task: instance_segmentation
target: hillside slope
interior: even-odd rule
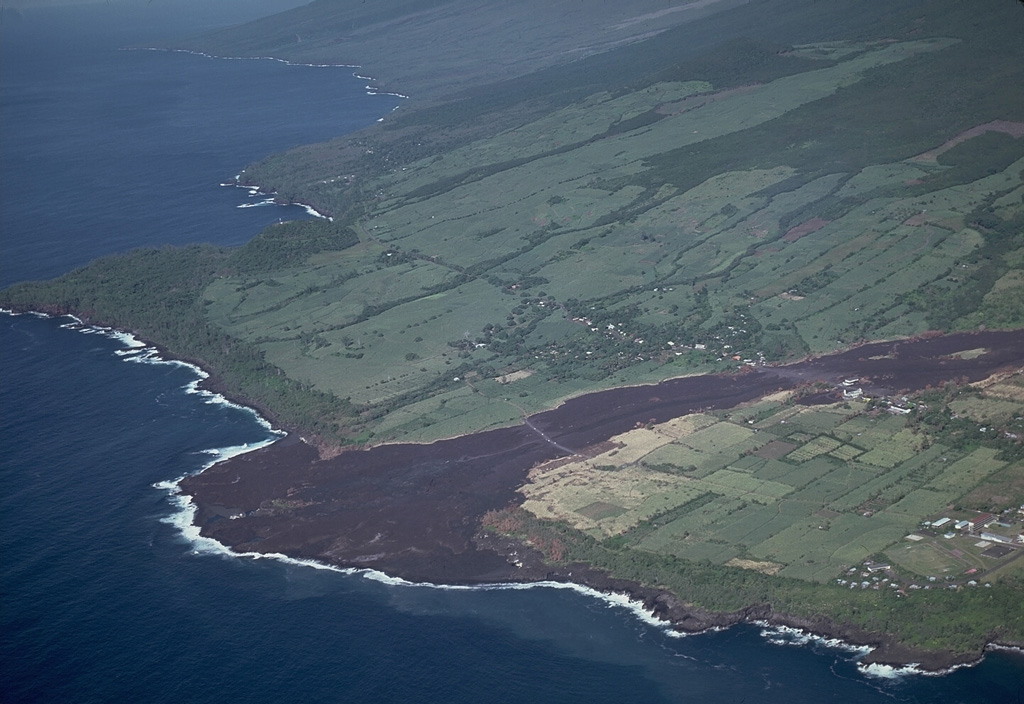
[[[4,299],[93,312],[94,317],[146,331],[181,353],[221,367],[229,389],[267,406],[303,408],[280,418],[332,441],[438,438],[507,423],[588,390],[825,351],[867,339],[912,335],[927,330],[1022,326],[1022,168],[1024,164],[1024,51],[1019,43],[1024,13],[1019,3],[848,3],[839,9],[801,0],[769,0],[700,19],[601,55],[473,90],[443,103],[401,112],[371,130],[270,158],[245,170],[243,180],[332,214],[335,223],[272,227],[244,248],[200,269],[168,255],[160,280],[188,277],[190,301],[175,286],[173,316],[160,287],[149,287],[154,299],[123,301],[86,269],[45,290],[27,287],[5,292]],[[137,257],[124,257],[122,265],[103,263],[105,280],[138,278]],[[291,390],[264,390],[267,368]],[[800,39],[800,43],[769,42],[757,35]],[[702,41],[715,46],[695,56],[693,45]]]

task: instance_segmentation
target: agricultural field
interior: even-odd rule
[[[220,369],[226,389],[258,406],[280,409],[279,421],[330,447],[391,441],[427,441],[503,425],[587,392],[824,353],[866,341],[941,331],[1024,327],[1024,94],[1005,87],[1024,84],[1024,62],[1014,8],[994,3],[978,9],[948,0],[929,3],[928,12],[876,3],[830,9],[847,20],[823,26],[814,2],[751,5],[518,79],[470,86],[448,101],[407,104],[371,128],[246,166],[239,179],[284,202],[303,202],[333,218],[273,225],[242,247],[138,254],[79,272],[42,293],[29,286],[8,294],[58,309],[89,311],[98,319],[147,333],[170,350]],[[832,462],[898,471],[919,448],[902,435],[884,448],[858,432],[889,438],[885,428],[841,429],[842,417],[805,416],[806,435],[763,444],[718,430],[671,449],[702,475],[716,472],[720,453],[755,451],[781,477],[785,443],[793,443],[803,469],[786,480],[801,487]],[[756,419],[760,433],[775,427],[767,416]]]
[[[966,570],[986,571],[1000,566],[963,540],[905,540],[927,519],[960,503],[980,486],[1001,486],[1020,502],[1024,462],[1002,459],[1001,451],[993,447],[955,448],[924,432],[912,417],[895,416],[863,402],[814,407],[797,406],[778,396],[726,413],[689,415],[665,424],[631,431],[613,439],[614,447],[597,455],[557,460],[534,468],[523,490],[524,508],[540,518],[562,521],[594,537],[630,549],[751,568],[817,582],[825,582],[883,552],[910,580],[916,575],[962,576]],[[980,413],[1002,408],[997,397],[968,395]],[[1019,375],[988,384],[996,394],[1018,388]],[[963,399],[953,399],[949,405],[964,406]]]
[[[1024,189],[1024,140],[996,131],[1016,158],[969,180],[948,177],[989,131],[928,160],[917,158],[925,149],[942,147],[946,137],[880,164],[864,159],[814,173],[780,156],[760,132],[783,119],[802,125],[833,104],[851,100],[868,78],[918,59],[942,60],[958,43],[946,36],[894,41],[797,46],[781,63],[815,57],[807,69],[736,89],[696,80],[655,81],[637,90],[595,93],[534,120],[395,169],[363,185],[376,196],[354,227],[361,242],[343,251],[319,253],[298,267],[216,279],[204,292],[208,322],[255,346],[265,359],[301,383],[373,411],[375,436],[419,441],[510,422],[572,394],[733,364],[830,350],[867,337],[915,334],[931,326],[923,306],[908,298],[923,289],[955,287],[950,271],[967,280],[985,263],[972,258],[986,240],[967,215],[989,203],[1001,202],[1001,218],[1020,210],[1012,195]],[[823,439],[799,451],[893,468],[914,450],[897,440],[902,452]],[[667,171],[664,156],[692,148],[699,178]],[[723,169],[703,164],[716,145],[734,148],[746,158]],[[1017,293],[1021,281],[1003,276],[991,295]],[[493,380],[527,372],[531,381],[497,385]],[[411,417],[408,409],[427,400],[427,412]]]

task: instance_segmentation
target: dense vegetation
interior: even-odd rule
[[[268,251],[287,260],[288,244],[274,239],[291,235],[292,228],[273,226],[247,245],[233,251],[207,246],[138,250],[99,260],[50,282],[15,286],[3,291],[4,306],[62,314],[70,312],[83,319],[135,332],[178,357],[189,360],[215,371],[222,388],[253,403],[275,421],[317,436],[335,438],[351,433],[354,417],[350,404],[287,377],[282,370],[267,362],[259,349],[207,323],[201,294],[213,279],[235,270],[269,266]],[[325,228],[313,227],[314,233]]]

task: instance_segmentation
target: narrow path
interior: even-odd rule
[[[524,413],[524,424],[538,435],[544,440],[553,446],[571,455],[576,455],[577,452],[562,445],[552,439],[541,430],[534,425]]]

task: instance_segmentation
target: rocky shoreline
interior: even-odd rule
[[[425,444],[395,444],[348,451],[327,459],[294,434],[266,448],[234,458],[181,481],[178,489],[196,505],[195,522],[203,534],[239,552],[276,553],[344,568],[371,569],[414,582],[461,585],[553,581],[583,584],[600,592],[627,594],[679,631],[691,633],[748,622],[765,622],[872,649],[863,662],[939,671],[978,660],[983,653],[946,653],[909,649],[890,634],[866,632],[852,626],[779,613],[766,603],[729,613],[712,613],[689,605],[678,595],[618,578],[584,564],[556,565],[547,563],[537,549],[481,529],[484,514],[521,503],[519,491],[534,464],[565,455],[564,447],[579,454],[640,422],[660,422],[699,410],[728,408],[779,390],[856,375],[869,380],[874,393],[915,391],[951,379],[977,381],[998,370],[1024,364],[1024,330],[971,333],[869,344],[847,351],[778,367],[762,367],[742,374],[683,377],[653,385],[609,390],[571,399],[558,408],[532,416],[529,423]],[[964,360],[955,353],[980,348],[988,352]]]
[[[851,624],[837,623],[825,618],[808,618],[777,611],[769,604],[755,604],[736,611],[726,612],[709,611],[690,604],[671,592],[612,577],[605,572],[580,563],[552,567],[544,562],[543,555],[519,542],[492,535],[480,534],[481,547],[504,551],[508,559],[523,565],[506,581],[529,582],[570,582],[588,587],[600,593],[625,595],[632,601],[642,604],[642,609],[678,632],[693,635],[743,624],[759,624],[774,628],[794,629],[803,634],[839,645],[868,651],[858,660],[862,666],[881,665],[937,674],[980,662],[985,652],[963,653],[922,650],[908,647],[891,634],[868,631]],[[1024,643],[994,643],[1001,646],[1024,652]]]
[[[558,455],[557,447],[569,438],[593,444],[635,424],[635,419],[661,421],[687,412],[731,407],[769,392],[856,372],[871,382],[872,392],[913,391],[946,379],[977,381],[1002,368],[1024,365],[1024,330],[958,334],[872,343],[838,353],[739,375],[706,375],[671,379],[660,384],[609,390],[571,399],[558,408],[530,417],[531,424],[457,437],[425,445],[397,444],[350,450],[326,460],[292,428],[280,428],[285,438],[268,446],[215,465],[178,483],[178,490],[196,506],[195,523],[204,537],[212,538],[237,553],[275,553],[341,568],[370,569],[411,582],[466,586],[495,584],[556,582],[584,586],[600,593],[624,595],[679,633],[695,634],[745,623],[795,629],[815,637],[869,650],[859,662],[938,674],[980,661],[984,654],[917,650],[906,646],[891,634],[867,631],[852,625],[776,612],[770,604],[755,604],[733,612],[714,612],[697,607],[668,591],[617,578],[583,563],[551,565],[540,551],[514,539],[481,529],[484,513],[520,503],[519,489],[532,465]],[[273,423],[274,410],[233,396],[203,360],[186,358],[146,341],[158,356],[192,365],[208,374],[201,387],[248,407]],[[325,506],[332,490],[354,490],[348,533],[324,532],[323,519],[333,512],[336,531],[339,506]],[[489,460],[493,469],[460,485],[452,460],[463,472]],[[452,453],[453,447],[469,443],[486,448],[480,454]],[[989,352],[968,360],[956,356],[956,352],[983,347]],[[1024,652],[1024,643],[992,641],[988,645]],[[68,311],[37,306],[36,314],[62,316]],[[626,394],[610,411],[606,399]],[[267,509],[283,496],[286,506]],[[833,400],[810,396],[809,403]],[[353,472],[337,472],[338,466],[348,466]],[[142,341],[143,333],[124,331]],[[333,549],[323,549],[333,534]],[[596,405],[603,413],[585,413]],[[83,326],[102,325],[81,319]],[[385,460],[367,464],[366,457]],[[378,544],[376,553],[363,549]],[[403,491],[386,492],[388,485]]]

